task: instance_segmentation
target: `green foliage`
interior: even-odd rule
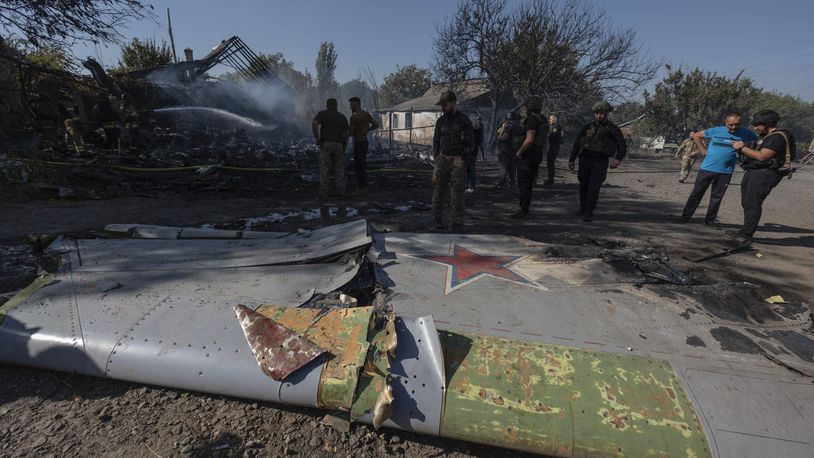
[[[368,83],[358,78],[356,78],[340,85],[339,90],[339,100],[340,110],[349,115],[351,110],[348,107],[348,100],[352,97],[359,97],[361,101],[363,109],[370,111],[374,109],[375,103],[375,95],[373,90],[368,84]]]
[[[754,103],[752,113],[765,109],[771,109],[777,111],[781,116],[780,126],[788,128],[794,132],[797,144],[798,152],[806,151],[814,135],[814,103],[804,102],[799,97],[773,92],[761,91],[758,95]]]
[[[669,73],[662,81],[656,84],[653,94],[645,92],[645,111],[647,115],[642,126],[642,132],[647,134],[675,136],[694,128],[721,124],[727,114],[734,111],[742,113],[747,119],[755,104],[760,91],[748,78],[730,78],[696,68],[688,72],[681,69],[674,70],[667,65]]]
[[[652,136],[678,136],[693,128],[705,128],[722,124],[725,116],[732,111],[740,112],[744,117],[744,125],[748,126],[752,114],[763,109],[772,109],[781,114],[781,125],[789,128],[794,132],[799,147],[806,147],[814,135],[814,103],[803,102],[799,97],[767,91],[754,86],[751,80],[744,78],[730,78],[696,68],[690,71],[679,69],[674,70],[668,66],[669,73],[661,82],[657,83],[652,94],[645,92],[645,117],[637,127],[640,134]]]
[[[335,79],[335,73],[338,57],[333,42],[322,42],[315,62],[316,74],[316,82],[321,98],[330,97],[330,94],[336,90],[338,85]]]
[[[172,62],[172,57],[171,50],[165,41],[158,45],[154,39],[147,39],[141,40],[135,37],[132,41],[124,45],[121,49],[121,57],[115,71],[122,72],[127,72],[157,67],[168,64]]]
[[[281,52],[273,54],[260,54],[258,57],[266,62],[270,69],[277,75],[296,92],[302,94],[309,90],[314,84],[313,80],[310,74],[301,72],[295,69],[293,62],[286,59]]]
[[[615,105],[612,114],[614,122],[619,123],[623,123],[634,120],[644,114],[645,109],[643,104],[635,101],[630,101],[617,104]]]
[[[68,72],[76,70],[76,65],[73,57],[67,48],[57,43],[48,43],[41,46],[32,46],[20,41],[8,43],[19,51],[18,52],[35,64],[48,69],[53,70]]]
[[[431,74],[429,69],[419,68],[414,64],[403,67],[397,67],[397,70],[384,77],[384,81],[379,90],[380,99],[383,107],[388,107],[396,105],[407,100],[421,96],[431,87]]]

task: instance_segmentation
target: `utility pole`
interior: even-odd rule
[[[176,51],[173,34],[172,29],[171,21],[170,10],[168,7],[167,9],[168,27],[169,37],[170,39],[173,58],[174,63],[178,63]]]

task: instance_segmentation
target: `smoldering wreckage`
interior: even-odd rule
[[[741,285],[742,307],[721,302],[713,288],[687,293],[694,276],[676,269],[661,252],[545,244],[508,236],[385,232],[362,220],[290,233],[208,228],[110,224],[101,238],[39,237],[41,275],[0,306],[0,362],[167,387],[328,410],[356,422],[555,456],[809,456],[814,424],[801,415],[787,415],[789,398],[803,414],[814,408],[810,392],[814,361],[804,330],[814,327],[808,305],[772,296],[758,285]],[[88,168],[106,173],[135,173],[142,168],[187,168],[205,173],[232,168],[301,169],[316,162],[316,150],[270,132],[216,130],[210,125],[194,130],[177,114],[209,112],[224,124],[222,107],[186,103],[150,109],[156,120],[135,154],[119,153],[120,143],[105,145],[83,128],[85,151],[56,146],[37,149],[39,157],[6,157],[3,173],[19,182],[33,182],[28,167]],[[95,80],[113,94],[152,94],[152,103],[165,97],[194,97],[189,84],[167,82],[168,73],[182,79],[204,74],[212,59],[236,59],[248,50],[239,40],[230,39],[206,57],[160,70],[164,83],[136,80],[134,93],[89,61]],[[596,304],[612,304],[614,313],[599,321],[590,320]],[[385,159],[421,167],[425,160],[418,153]],[[660,294],[641,286],[647,282],[661,285]],[[782,435],[789,440],[768,440],[765,436]],[[265,119],[261,127],[285,121]]]
[[[2,179],[24,186],[29,192],[58,197],[97,198],[131,194],[135,188],[145,194],[155,194],[172,185],[180,175],[182,183],[178,188],[201,186],[202,180],[180,173],[159,182],[142,178],[147,174],[193,171],[199,175],[220,175],[202,183],[213,189],[233,188],[238,174],[269,174],[301,182],[318,180],[318,147],[305,139],[305,128],[313,113],[300,113],[299,96],[235,35],[223,41],[202,59],[194,59],[189,49],[185,61],[123,74],[110,75],[91,57],[82,63],[93,78],[50,72],[46,83],[28,75],[16,92],[8,83],[9,104],[2,118]],[[371,150],[371,166],[416,169],[420,174],[432,168],[427,154],[408,147],[390,151],[375,145]],[[9,67],[9,77],[17,78],[16,71],[34,76],[43,71],[5,49],[0,62]],[[220,64],[233,68],[233,79],[212,79],[207,72]],[[82,186],[87,181],[95,182],[93,186]]]

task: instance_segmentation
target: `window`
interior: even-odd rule
[[[405,128],[407,129],[411,129],[412,127],[412,113],[405,113]]]
[[[398,129],[399,127],[399,116],[397,113],[393,113],[395,114],[392,114],[392,128],[394,129]]]

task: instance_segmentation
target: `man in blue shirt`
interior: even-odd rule
[[[725,120],[725,126],[714,127],[692,134],[693,141],[705,157],[696,178],[694,187],[686,203],[681,218],[681,222],[688,222],[699,205],[708,188],[712,188],[704,224],[709,226],[715,225],[720,205],[732,176],[737,160],[737,152],[733,146],[733,142],[749,142],[756,139],[756,135],[748,129],[741,127],[742,117],[739,113],[730,113]],[[704,145],[704,138],[710,143],[708,147]]]

